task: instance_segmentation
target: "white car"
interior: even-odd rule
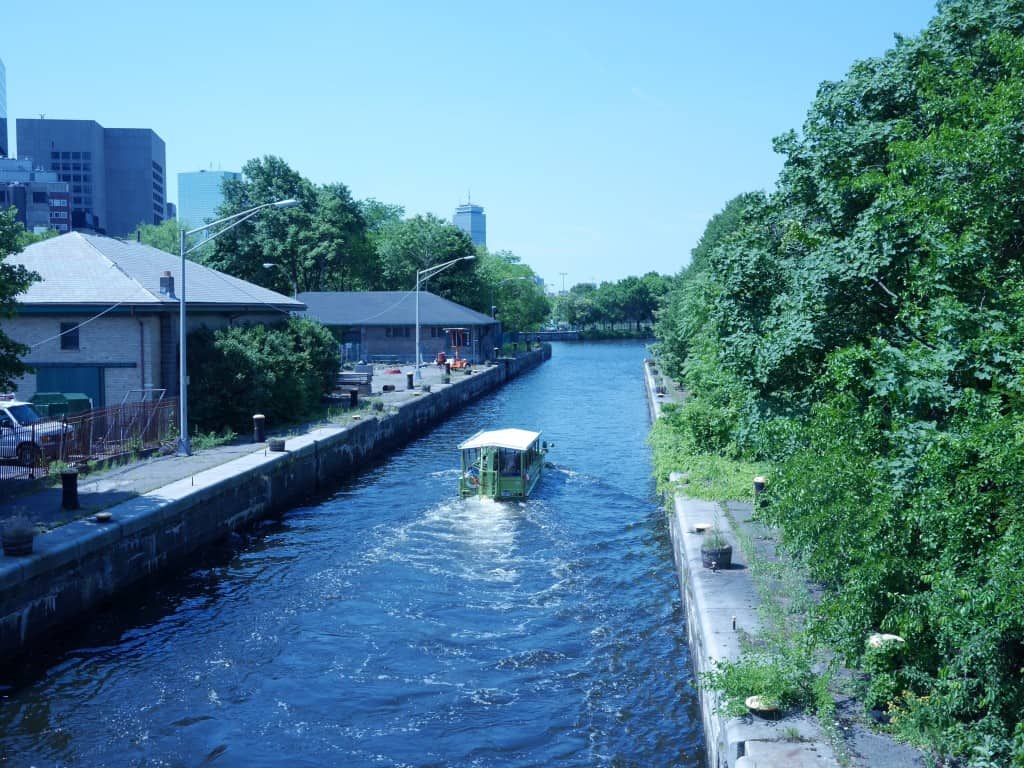
[[[0,402],[0,459],[15,459],[19,465],[28,467],[40,464],[44,455],[50,458],[59,458],[64,443],[68,441],[73,431],[72,427],[59,421],[44,419],[35,409],[31,403],[9,400]]]

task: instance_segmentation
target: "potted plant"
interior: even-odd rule
[[[33,541],[37,529],[30,519],[22,515],[16,515],[5,520],[0,528],[0,540],[2,540],[2,548],[5,555],[14,556],[31,554],[33,550]]]
[[[727,569],[731,566],[732,548],[717,525],[705,533],[701,546],[702,566],[714,570]]]

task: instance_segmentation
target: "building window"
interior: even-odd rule
[[[61,158],[65,160],[70,160],[70,154],[72,153],[64,151],[66,152],[61,152]]]
[[[60,159],[60,152],[53,151],[52,153],[51,151],[51,160],[55,160]]]
[[[385,329],[386,338],[409,338],[409,328],[406,326],[392,326]]]
[[[77,323],[60,323],[61,338],[60,347],[63,350],[79,350],[79,329]]]
[[[75,196],[74,198],[73,196],[73,201],[74,205],[81,205],[82,203],[82,198],[77,196]]]
[[[91,158],[91,152],[89,151],[83,151],[82,154],[82,159],[85,160],[90,160]]]
[[[0,203],[5,203],[7,199],[7,192],[3,190],[0,190]]]
[[[47,203],[48,197],[46,192],[35,191],[32,193],[33,203],[36,204],[43,204]]]

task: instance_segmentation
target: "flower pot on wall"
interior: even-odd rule
[[[0,540],[4,554],[10,556],[22,556],[31,554],[33,550],[33,543],[36,532],[35,526],[26,518],[14,517],[5,521],[0,529]]]
[[[728,544],[703,544],[701,548],[702,562],[703,567],[714,570],[727,569],[731,567],[732,553],[732,546]]]

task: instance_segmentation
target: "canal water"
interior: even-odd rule
[[[316,503],[300,507],[217,550],[143,595],[105,612],[20,683],[0,689],[0,764],[17,766],[520,766],[701,766],[704,761],[700,723],[665,515],[653,494],[642,376],[643,345],[636,343],[560,343],[550,361],[473,406]],[[554,463],[526,503],[492,503],[457,499],[457,443],[478,429],[502,426],[538,429],[555,446],[549,457]]]

